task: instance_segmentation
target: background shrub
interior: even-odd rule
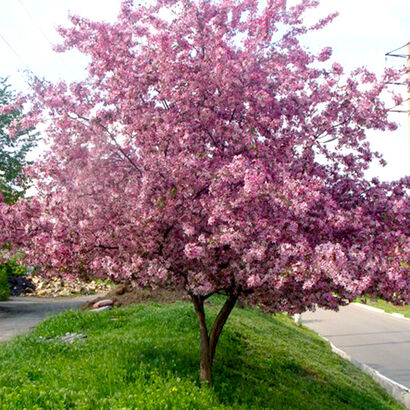
[[[10,258],[6,263],[0,265],[0,300],[5,300],[9,297],[11,293],[10,284],[10,278],[17,276],[24,276],[27,272],[27,267],[19,263],[23,258],[23,254],[20,252],[18,252]]]
[[[0,265],[0,300],[5,300],[9,297],[10,293],[10,289],[8,281],[8,276],[7,272],[6,265]]]

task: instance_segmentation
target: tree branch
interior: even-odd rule
[[[228,295],[227,299],[225,303],[219,313],[214,322],[209,335],[210,359],[212,363],[214,357],[216,346],[223,328],[227,320],[237,301],[239,295],[235,292],[231,291]]]
[[[140,176],[142,175],[141,171],[134,161],[132,159],[123,149],[117,141],[115,137],[111,131],[105,126],[103,125],[99,119],[97,119],[93,122],[97,125],[100,126],[103,130],[107,132],[110,138],[114,143],[123,156],[127,159],[130,163],[138,172]],[[88,117],[84,117],[76,113],[77,118],[73,118],[70,114],[68,114],[69,118],[76,120],[81,119],[87,122],[88,124],[83,124],[85,125],[89,128],[92,128],[89,124],[91,121]]]

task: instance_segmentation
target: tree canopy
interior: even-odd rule
[[[23,115],[19,108],[19,101],[12,93],[6,78],[0,79],[0,191],[5,202],[12,203],[16,201],[19,197],[23,196],[28,186],[27,178],[22,171],[27,162],[26,157],[28,153],[35,145],[35,136],[30,129],[24,129],[19,131],[17,135],[10,135],[9,128],[22,120]]]
[[[331,48],[326,48],[316,55],[302,46],[298,38],[309,31],[321,29],[336,16],[330,16],[307,28],[303,22],[303,13],[317,2],[304,0],[296,7],[287,7],[285,0],[269,0],[262,4],[255,0],[158,0],[154,5],[135,5],[125,0],[116,23],[96,22],[72,15],[70,28],[59,28],[64,40],[59,51],[75,48],[90,57],[87,79],[78,83],[38,84],[32,99],[33,109],[28,119],[34,124],[46,123],[50,149],[43,160],[33,166],[38,196],[30,201],[21,201],[17,210],[2,206],[3,239],[24,247],[31,261],[60,274],[75,275],[87,270],[98,276],[130,281],[136,286],[166,286],[185,290],[191,295],[201,327],[201,379],[211,381],[212,360],[221,330],[239,296],[269,311],[301,312],[316,305],[333,309],[364,293],[399,301],[410,301],[410,275],[404,262],[409,257],[408,178],[392,184],[364,178],[369,162],[381,156],[370,149],[366,131],[395,129],[380,95],[386,84],[400,75],[391,69],[380,79],[363,67],[345,77],[341,64],[331,61]],[[204,301],[213,293],[227,294],[227,301],[209,332],[205,325]]]

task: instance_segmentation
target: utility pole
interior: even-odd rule
[[[408,145],[408,158],[409,172],[410,170],[410,41],[408,41],[406,49],[407,53],[407,82],[408,80],[407,87],[407,101],[408,107],[407,111],[408,121],[408,140],[409,138]]]
[[[400,47],[385,54],[386,57],[393,57],[406,58],[406,66],[407,70],[406,71],[407,77],[407,110],[398,110],[394,109],[390,110],[392,112],[407,113],[408,119],[408,166],[410,172],[410,41],[404,45]],[[406,54],[396,54],[397,51],[402,49],[406,47]],[[395,85],[402,85],[406,84],[406,83],[395,83]]]

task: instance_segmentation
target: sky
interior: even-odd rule
[[[9,82],[16,91],[27,91],[27,84],[24,70],[29,69],[37,75],[51,81],[63,80],[70,81],[78,81],[86,76],[85,69],[87,60],[75,50],[64,54],[54,52],[51,47],[61,41],[55,29],[59,25],[68,25],[68,13],[80,15],[95,20],[115,21],[122,0],[1,0],[0,29],[0,77],[9,77]],[[382,73],[385,67],[397,67],[399,63],[405,64],[406,60],[401,58],[385,58],[386,53],[403,45],[410,41],[410,0],[322,0],[320,6],[306,17],[313,20],[338,10],[340,16],[325,29],[311,34],[303,40],[305,45],[313,51],[317,51],[326,46],[333,47],[333,59],[343,65],[347,72],[359,66],[366,66],[369,70],[378,74]],[[398,131],[384,133],[372,132],[368,134],[371,145],[384,155],[388,165],[383,168],[377,164],[373,165],[369,171],[369,177],[376,176],[383,180],[394,180],[410,174],[408,115],[404,113],[396,113],[391,116],[399,125]],[[406,86],[392,86],[398,92],[406,98]],[[407,49],[403,48],[398,52],[405,54]],[[288,0],[289,4],[298,2],[295,0]]]

